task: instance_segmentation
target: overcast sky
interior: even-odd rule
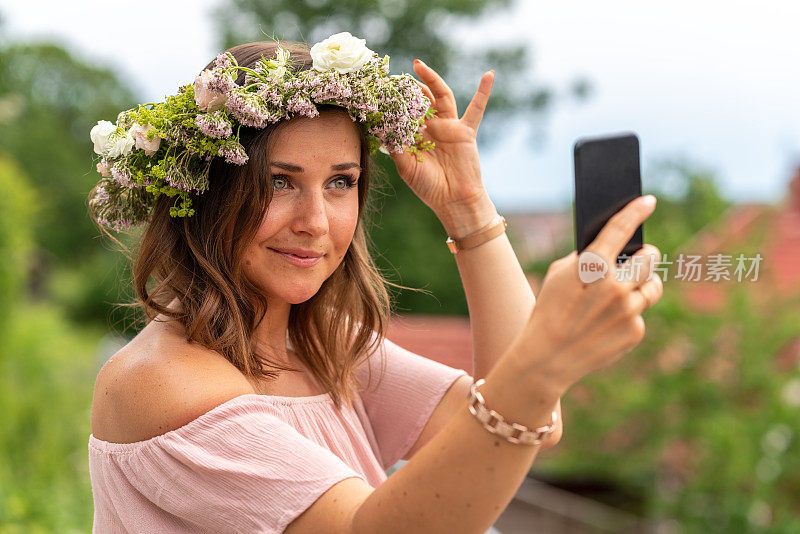
[[[777,202],[783,197],[793,166],[800,163],[800,39],[796,25],[800,19],[800,2],[763,2],[678,0],[660,4],[628,0],[588,1],[562,0],[557,2],[519,1],[513,13],[502,13],[488,21],[480,36],[527,39],[533,46],[536,78],[561,89],[577,76],[586,76],[595,87],[591,99],[584,103],[560,103],[547,118],[545,143],[532,150],[525,124],[510,125],[508,136],[496,149],[481,152],[483,177],[491,196],[500,210],[557,209],[568,207],[573,193],[572,144],[578,136],[625,130],[640,134],[645,191],[659,187],[649,169],[657,159],[681,156],[716,171],[724,194],[735,201]],[[197,70],[218,52],[210,11],[220,0],[165,1],[35,0],[0,0],[6,31],[16,38],[52,37],[58,39],[80,57],[114,66],[147,102],[174,92],[178,85],[191,82]],[[468,30],[474,43],[475,27]]]

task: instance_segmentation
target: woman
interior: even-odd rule
[[[482,183],[475,135],[490,94],[494,72],[485,73],[465,114],[459,120],[452,92],[434,71],[418,60],[414,65],[420,87],[389,76],[363,41],[342,32],[309,49],[304,44],[250,43],[221,55],[188,87],[167,103],[120,114],[118,126],[100,124],[91,132],[103,177],[90,204],[99,223],[115,228],[146,221],[134,268],[135,289],[149,320],[141,332],[103,367],[96,380],[89,446],[96,532],[483,532],[497,519],[521,483],[538,451],[558,443],[561,432],[559,399],[577,379],[609,363],[638,343],[644,331],[640,313],[661,296],[659,277],[620,282],[608,277],[590,285],[578,281],[576,253],[552,263],[533,314],[534,298]],[[377,141],[394,161],[402,178],[438,216],[450,238],[467,297],[475,345],[475,382],[467,373],[412,354],[383,338],[389,308],[385,285],[369,255],[363,223],[370,178],[370,157]],[[589,249],[604,258],[613,258],[652,209],[634,201],[612,219]],[[505,439],[488,430],[477,394],[519,430]],[[402,458],[409,462],[388,480],[384,471]],[[658,250],[648,244],[636,254],[647,263]],[[316,94],[315,112],[297,94]],[[296,112],[274,122],[288,108]],[[389,127],[378,116],[397,121]]]

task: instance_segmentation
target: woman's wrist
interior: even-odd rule
[[[550,424],[552,412],[556,410],[560,398],[564,391],[557,382],[545,373],[533,371],[529,365],[513,358],[506,358],[507,354],[486,376],[486,382],[483,387],[487,405],[501,414],[507,422],[516,422],[530,428],[536,428]]]
[[[554,403],[563,397],[574,381],[571,377],[565,364],[576,359],[564,349],[555,348],[539,330],[526,326],[525,330],[517,337],[507,351],[500,359],[509,374],[528,386],[528,393],[539,392]]]
[[[449,237],[456,239],[461,239],[477,232],[487,226],[498,215],[497,210],[485,191],[481,196],[467,203],[461,204],[451,203],[437,213],[438,217]]]

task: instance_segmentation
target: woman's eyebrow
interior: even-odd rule
[[[303,172],[304,170],[301,166],[295,165],[290,163],[275,161],[270,163],[271,165],[293,172]],[[330,166],[332,171],[339,171],[346,170],[352,168],[356,168],[361,170],[361,166],[359,164],[352,162],[347,163],[343,163]]]

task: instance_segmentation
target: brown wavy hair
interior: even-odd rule
[[[243,253],[255,235],[272,197],[268,162],[279,123],[261,129],[241,127],[240,138],[249,156],[249,162],[242,166],[228,164],[216,157],[210,169],[208,191],[191,197],[196,213],[192,217],[172,218],[168,212],[173,200],[164,195],[157,199],[139,242],[137,254],[131,259],[135,300],[129,304],[144,312],[146,324],[160,314],[176,319],[185,329],[187,341],[196,342],[221,354],[248,377],[274,379],[282,371],[303,371],[270,360],[254,347],[253,332],[266,314],[267,302],[256,286],[245,277],[242,270]],[[383,340],[392,306],[386,286],[417,290],[390,282],[383,277],[370,255],[371,244],[364,226],[368,208],[367,201],[374,170],[367,148],[364,127],[357,121],[360,132],[362,173],[358,181],[359,220],[351,243],[341,263],[313,297],[291,307],[287,334],[296,354],[330,395],[337,408],[353,400],[352,373]],[[290,51],[291,71],[309,70],[313,63],[307,44],[295,42],[264,41],[240,45],[229,49],[240,65],[252,68],[261,56],[272,58],[278,45]],[[320,112],[343,109],[335,106],[317,105]],[[175,298],[180,302],[180,311],[168,306]],[[241,86],[244,82],[243,71],[235,82]]]

